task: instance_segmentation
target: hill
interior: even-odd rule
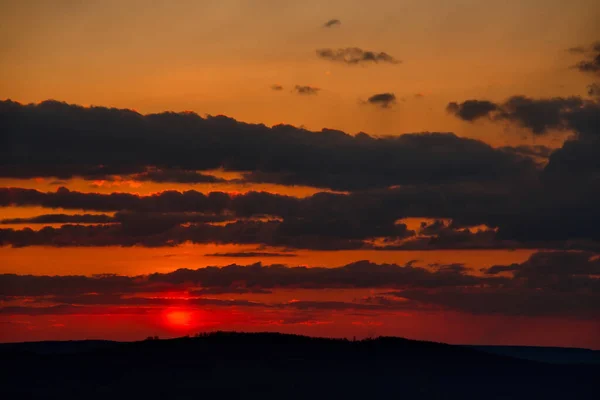
[[[386,337],[359,341],[317,338],[269,333],[247,333],[217,332],[196,337],[123,343],[102,341],[21,343],[0,345],[0,386],[7,399],[41,398],[48,399],[104,399],[137,398],[144,399],[261,398],[381,398],[385,397],[435,399],[476,399],[587,398],[597,391],[596,377],[600,374],[600,365],[587,363],[553,364],[515,358],[470,347]]]

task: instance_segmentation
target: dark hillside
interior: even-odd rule
[[[93,345],[73,341],[70,347],[60,343],[36,344],[43,351],[36,351],[32,344],[0,345],[0,359],[2,367],[1,386],[8,399],[38,398],[75,399],[137,398],[145,399],[256,398],[381,398],[390,396],[398,398],[451,399],[588,398],[598,389],[595,380],[600,372],[598,365],[555,365],[524,360],[483,352],[473,348],[395,338],[381,338],[354,342],[350,341],[277,334],[214,333],[197,337],[166,340],[150,340],[129,343],[97,342]],[[58,354],[48,351],[53,345],[71,349]]]

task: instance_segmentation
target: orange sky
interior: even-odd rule
[[[328,128],[382,135],[429,131],[452,132],[497,146],[531,144],[559,147],[570,133],[556,133],[534,138],[513,124],[467,123],[445,112],[447,102],[474,98],[501,101],[514,94],[542,97],[584,95],[589,78],[569,68],[579,59],[565,49],[589,43],[600,36],[600,6],[597,0],[572,0],[566,9],[564,0],[507,0],[499,3],[480,0],[330,0],[283,1],[279,0],[178,0],[149,2],[140,0],[72,1],[25,0],[0,3],[0,98],[26,103],[54,99],[71,103],[134,109],[142,113],[191,110],[199,114],[226,115],[241,121],[271,125],[284,123],[316,130]],[[174,336],[208,328],[285,331],[332,336],[387,334],[460,343],[534,344],[600,346],[595,338],[599,325],[591,321],[574,321],[571,330],[564,327],[564,319],[479,316],[450,312],[383,313],[365,317],[333,312],[317,314],[314,324],[280,324],[265,311],[207,309],[172,315],[159,308],[125,317],[112,309],[96,317],[75,315],[39,316],[0,316],[0,323],[11,324],[10,332],[0,329],[0,341],[84,338],[136,339],[155,334]],[[525,262],[536,250],[332,251],[293,250],[294,257],[219,257],[210,254],[258,250],[256,245],[183,245],[171,248],[116,247],[66,248],[36,246],[21,248],[0,246],[0,274],[65,275],[119,274],[132,276],[188,268],[258,263],[335,267],[361,260],[402,265],[416,259],[418,265],[463,263],[473,272],[492,266]],[[125,192],[146,195],[166,190],[243,193],[253,190],[304,197],[326,190],[311,187],[237,183],[175,184],[140,182],[0,178],[0,186],[55,191],[62,186],[85,193]],[[352,66],[317,58],[315,49],[351,46],[389,53],[402,63]],[[28,217],[52,213],[79,214],[90,210],[51,209],[36,207],[0,207],[0,219]],[[387,92],[394,92],[399,103],[388,111],[363,103],[370,95]],[[293,296],[329,300],[328,294],[306,291],[297,293],[283,292],[273,296],[289,301]],[[313,97],[294,93],[294,85],[308,85],[322,89]],[[326,29],[321,26],[330,18],[341,19],[341,26]],[[239,174],[213,171],[214,175],[234,180]],[[362,292],[331,295],[338,298],[366,295]],[[281,92],[270,89],[273,84],[283,85]],[[522,330],[520,335],[509,331],[508,326]]]
[[[356,0],[317,1],[235,0],[205,1],[183,0],[154,2],[151,8],[142,0],[87,2],[29,0],[0,4],[3,23],[0,27],[0,94],[19,102],[36,102],[51,98],[84,105],[107,105],[147,112],[192,110],[201,114],[222,114],[247,122],[272,124],[287,123],[312,129],[333,128],[353,133],[391,134],[426,131],[453,131],[460,135],[479,138],[497,145],[520,142],[532,143],[513,127],[494,126],[486,123],[464,124],[444,112],[446,102],[466,98],[488,98],[497,102],[517,93],[535,97],[585,94],[586,78],[568,68],[575,60],[565,49],[587,43],[599,36],[600,8],[595,0],[573,0],[565,10],[563,0],[511,0],[493,3],[479,0],[446,1],[442,0],[379,0],[367,2]],[[396,65],[349,66],[316,58],[316,48],[352,46],[389,53],[403,63]],[[359,104],[369,96],[380,92],[394,92],[400,101],[392,113]],[[322,88],[318,96],[300,96],[289,93],[296,84]],[[330,18],[342,19],[342,25],[328,30],[320,26]],[[561,139],[551,137],[540,141],[558,145]],[[285,89],[277,93],[269,88],[278,83]]]

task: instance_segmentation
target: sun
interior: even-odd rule
[[[187,327],[191,325],[192,319],[192,314],[190,311],[182,310],[171,310],[166,313],[166,319],[168,324],[173,327]]]

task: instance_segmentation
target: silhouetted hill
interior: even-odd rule
[[[561,364],[600,364],[600,351],[580,348],[537,347],[531,346],[467,346],[478,350],[494,354],[508,356],[521,359],[550,363]]]
[[[39,398],[50,399],[76,399],[133,398],[137,399],[264,398],[396,398],[450,399],[587,398],[597,391],[596,379],[600,371],[600,366],[591,364],[554,365],[493,354],[473,348],[387,337],[354,342],[350,341],[268,333],[251,334],[219,332],[198,337],[125,343],[98,341],[7,344],[0,346],[1,388],[7,399]]]

